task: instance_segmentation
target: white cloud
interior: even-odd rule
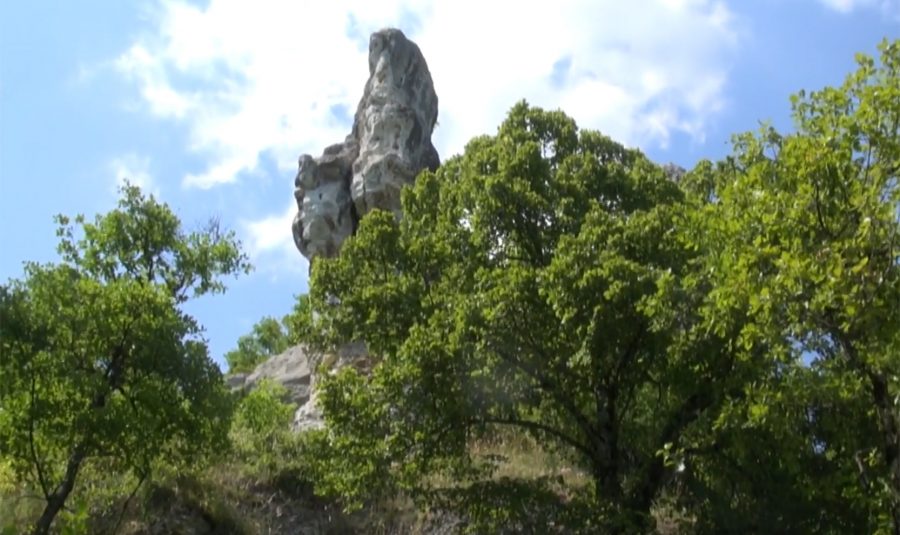
[[[153,115],[183,123],[189,129],[190,149],[205,158],[206,169],[183,178],[184,185],[204,188],[235,181],[242,173],[256,171],[264,155],[270,155],[284,171],[292,170],[300,152],[319,154],[324,147],[345,138],[350,126],[331,110],[335,108],[354,111],[367,75],[367,34],[387,25],[399,26],[420,45],[429,64],[440,101],[440,118],[434,141],[444,158],[459,151],[474,134],[493,133],[511,105],[523,97],[542,107],[562,108],[584,127],[596,128],[626,143],[665,145],[677,131],[702,139],[708,119],[723,107],[729,55],[736,42],[735,21],[723,2],[714,0],[658,0],[643,2],[576,0],[507,3],[460,0],[454,2],[387,0],[338,0],[326,2],[211,0],[204,9],[176,0],[163,0],[156,11],[152,32],[133,43],[117,60],[118,69],[137,83],[143,101]],[[563,60],[569,67],[553,76],[554,64]]]
[[[246,220],[241,223],[241,236],[252,262],[258,269],[262,269],[270,274],[301,274],[305,276],[308,272],[308,263],[298,252],[292,238],[291,226],[296,210],[296,206],[292,201],[284,212],[257,220]]]
[[[599,129],[617,139],[632,144],[666,144],[673,133],[681,131],[701,138],[708,117],[721,109],[724,103],[722,91],[727,69],[726,55],[737,39],[730,14],[722,3],[690,0],[634,3],[610,1],[566,0],[548,9],[526,4],[509,11],[505,4],[487,2],[477,18],[470,17],[471,10],[444,2],[434,12],[434,26],[417,38],[432,68],[441,103],[442,127],[436,134],[443,147],[458,152],[472,135],[493,132],[512,103],[523,97],[534,104],[549,108],[560,107],[582,126]],[[555,62],[568,57],[569,66],[555,85],[550,75]]]
[[[896,0],[818,0],[829,8],[842,13],[850,13],[857,10],[875,8],[880,9],[884,15],[900,21],[900,1]]]
[[[107,166],[114,180],[116,187],[123,185],[126,181],[141,188],[146,193],[150,193],[158,197],[159,191],[150,172],[150,159],[145,156],[141,156],[132,152],[114,158],[110,160]]]
[[[823,3],[828,7],[834,10],[844,13],[850,12],[853,8],[861,3],[860,0],[819,0]]]

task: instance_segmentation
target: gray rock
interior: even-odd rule
[[[330,146],[320,158],[315,159],[308,155],[301,155],[299,162],[299,169],[295,184],[295,196],[298,206],[298,213],[293,222],[293,235],[295,244],[304,256],[310,259],[320,256],[329,257],[335,256],[344,240],[355,231],[357,218],[350,195],[349,183],[352,176],[352,164],[358,152],[353,144]]]
[[[371,35],[368,58],[369,76],[355,114],[352,130],[344,142],[329,146],[318,158],[305,154],[300,157],[294,186],[298,211],[292,226],[294,241],[299,251],[311,261],[318,257],[332,257],[338,254],[342,243],[355,232],[360,218],[375,209],[390,210],[399,218],[401,189],[413,183],[417,175],[424,169],[436,170],[441,162],[430,138],[437,120],[438,101],[426,62],[418,46],[407,39],[399,29],[385,29]],[[267,376],[299,392],[295,399],[300,405],[295,415],[294,428],[299,431],[323,427],[322,416],[316,402],[314,378],[310,381],[309,368],[329,373],[351,365],[367,374],[372,364],[364,343],[347,343],[335,351],[320,355],[307,354],[302,378],[287,381],[277,357],[260,366],[246,381],[248,387],[259,377]]]
[[[336,351],[323,354],[310,353],[309,359],[317,373],[313,376],[312,393],[307,401],[299,407],[295,413],[293,429],[299,432],[315,429],[320,429],[324,427],[323,415],[317,403],[317,397],[316,382],[322,373],[333,373],[347,366],[353,366],[362,373],[367,374],[371,371],[372,361],[365,344],[361,342],[352,342],[341,345]]]
[[[400,188],[411,184],[422,169],[437,169],[439,158],[430,138],[437,119],[438,101],[427,65],[417,45],[407,39],[400,30],[388,29],[373,34],[370,39],[369,54],[369,77],[355,118],[354,131],[359,143],[359,155],[354,163],[351,193],[357,212],[362,215],[378,207],[400,213]]]
[[[245,373],[234,373],[225,375],[224,379],[226,384],[231,391],[238,390],[242,390],[245,385],[246,379],[249,374]]]
[[[399,216],[401,188],[412,183],[423,169],[436,169],[441,162],[430,138],[436,122],[438,101],[427,65],[418,46],[396,29],[386,29],[375,33],[370,37],[369,58],[369,76],[356,112],[352,130],[344,142],[326,148],[320,157],[301,155],[295,185],[298,213],[293,222],[293,234],[296,246],[310,261],[319,256],[331,257],[337,254],[343,241],[354,232],[360,218],[372,210],[378,208],[392,211]]]
[[[252,373],[247,376],[244,382],[244,389],[251,390],[263,380],[267,379],[282,385],[289,391],[288,400],[299,405],[305,404],[310,398],[311,373],[308,353],[306,348],[301,345],[290,347],[284,352],[265,361],[257,366]]]
[[[687,173],[686,169],[676,164],[672,163],[668,163],[663,166],[663,171],[666,177],[674,182],[680,182]]]
[[[298,408],[295,414],[292,428],[294,431],[301,432],[324,428],[324,420],[322,412],[318,405],[317,395],[317,391],[314,390],[309,400]]]
[[[284,386],[288,392],[287,401],[298,405],[294,420],[293,428],[298,431],[321,428],[324,424],[315,393],[315,376],[311,371],[318,369],[325,373],[332,373],[346,366],[352,366],[366,374],[370,371],[371,361],[366,345],[360,342],[351,342],[343,345],[333,352],[318,353],[303,345],[293,346],[284,352],[261,363],[249,374],[235,374],[226,376],[226,384],[234,390],[252,391],[262,380],[269,380]]]

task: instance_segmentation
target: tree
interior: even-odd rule
[[[364,339],[377,363],[370,378],[348,368],[322,382],[320,398],[327,424],[323,488],[354,499],[398,487],[434,497],[429,475],[440,473],[468,483],[457,488],[486,508],[491,497],[504,495],[503,485],[484,477],[467,448],[470,440],[503,426],[526,432],[575,459],[592,480],[589,517],[575,521],[585,530],[615,533],[646,529],[651,523],[651,508],[690,451],[701,452],[724,402],[775,364],[764,343],[749,347],[732,343],[744,320],[738,313],[727,326],[706,314],[709,283],[696,246],[679,234],[692,208],[682,189],[662,168],[594,131],[581,130],[561,112],[546,112],[521,102],[512,109],[496,136],[476,138],[435,173],[423,173],[403,195],[403,220],[379,211],[366,216],[338,257],[315,262],[311,297],[318,324],[333,343]],[[546,496],[545,481],[515,481],[505,487],[518,495]]]
[[[296,301],[293,310],[282,318],[282,323],[287,331],[286,335],[289,345],[294,345],[302,343],[310,343],[315,339],[318,334],[314,326],[314,322],[310,300],[308,294],[301,294],[296,297]]]
[[[284,386],[264,379],[260,384],[240,400],[235,409],[230,433],[232,445],[236,456],[243,462],[259,471],[272,472],[281,464],[296,441],[295,434],[291,429],[291,425],[297,405],[283,401],[288,394]]]
[[[861,54],[857,58],[859,66],[841,85],[791,98],[796,132],[784,135],[769,127],[736,137],[735,154],[696,182],[707,186],[706,239],[717,244],[717,254],[707,257],[708,270],[716,274],[720,313],[741,305],[752,318],[743,334],[746,343],[781,340],[794,353],[778,373],[759,385],[758,392],[775,395],[786,390],[777,383],[791,375],[793,390],[803,393],[792,417],[807,439],[791,455],[804,457],[833,474],[830,485],[864,522],[844,531],[900,533],[900,276],[900,41],[880,43],[881,63]]]
[[[73,220],[80,230],[78,235],[67,217],[58,215],[61,261],[57,264],[26,263],[24,280],[13,280],[0,291],[0,368],[4,380],[0,396],[0,456],[10,459],[19,478],[39,490],[46,503],[42,514],[33,527],[33,533],[45,534],[77,484],[79,471],[90,461],[102,459],[114,468],[146,476],[155,460],[183,461],[221,447],[227,439],[230,401],[217,366],[208,356],[200,325],[179,307],[192,297],[225,291],[221,277],[250,269],[232,233],[223,233],[215,220],[198,232],[185,233],[169,207],[143,195],[136,186],[123,186],[118,208],[89,222],[81,215]]]
[[[293,345],[311,341],[314,333],[311,327],[312,316],[307,294],[300,294],[297,298],[294,308],[291,313],[284,316],[280,322],[273,317],[265,317],[253,326],[251,333],[240,337],[238,341],[238,347],[225,355],[225,359],[229,366],[229,373],[241,373],[250,372],[259,364],[274,356],[283,352]]]
[[[225,354],[225,359],[229,366],[229,373],[251,372],[260,363],[286,350],[290,345],[286,334],[280,322],[273,317],[265,317],[254,325],[250,334],[239,337],[237,348]]]

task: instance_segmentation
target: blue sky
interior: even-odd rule
[[[900,0],[759,0],[736,2],[704,0],[561,0],[553,2],[385,1],[210,0],[205,2],[167,1],[25,0],[0,3],[0,280],[20,277],[24,260],[55,260],[54,214],[100,213],[115,206],[117,185],[125,176],[169,204],[190,228],[214,216],[238,233],[257,270],[230,283],[228,293],[193,302],[188,309],[206,326],[211,352],[218,361],[261,316],[287,314],[297,294],[307,290],[307,264],[291,242],[290,221],[296,209],[292,194],[297,157],[303,153],[320,154],[324,147],[345,138],[367,74],[366,49],[370,32],[386,26],[398,26],[419,44],[429,64],[440,101],[439,125],[433,137],[442,159],[459,152],[471,136],[494,132],[510,106],[520,98],[543,107],[564,109],[581,127],[598,129],[627,144],[642,148],[653,160],[690,167],[700,158],[719,158],[728,152],[730,135],[769,120],[782,129],[790,128],[788,97],[794,91],[838,84],[854,67],[855,52],[874,54],[881,38],[900,38]]]

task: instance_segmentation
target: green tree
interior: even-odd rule
[[[239,337],[236,349],[226,353],[225,359],[229,366],[229,373],[250,372],[260,363],[286,350],[290,345],[289,340],[281,322],[271,317],[265,317],[253,326],[251,333]]]
[[[293,310],[279,321],[272,317],[265,317],[253,326],[251,333],[241,336],[238,340],[238,347],[225,355],[225,359],[229,366],[229,373],[251,372],[257,365],[297,344],[313,341],[315,331],[312,327],[312,312],[307,294],[302,294],[298,296]]]
[[[296,297],[296,301],[293,310],[282,319],[282,323],[287,331],[287,338],[289,345],[294,345],[302,343],[309,343],[313,342],[318,334],[314,327],[314,323],[310,299],[308,294],[301,294]]]
[[[377,363],[370,378],[348,368],[322,382],[320,398],[326,419],[323,489],[358,498],[399,487],[433,497],[429,475],[439,473],[469,484],[458,487],[484,509],[493,496],[547,496],[543,481],[492,482],[481,473],[467,446],[470,440],[501,426],[533,434],[543,443],[575,459],[591,476],[590,517],[576,520],[586,530],[614,533],[644,530],[651,524],[650,508],[676,474],[685,451],[700,451],[726,398],[775,364],[764,344],[748,347],[731,343],[741,326],[741,316],[721,329],[704,313],[709,284],[696,247],[681,237],[678,230],[692,208],[677,182],[635,150],[627,149],[594,131],[581,130],[561,112],[547,112],[519,103],[511,111],[496,136],[476,138],[435,173],[423,173],[403,195],[403,219],[377,211],[362,220],[357,235],[345,244],[339,257],[316,261],[311,288],[317,323],[333,343],[365,339]],[[512,506],[501,497],[497,515]]]
[[[791,419],[806,438],[783,459],[788,465],[802,459],[831,474],[828,485],[843,499],[839,506],[853,509],[865,522],[846,531],[900,533],[900,273],[900,41],[880,43],[881,63],[859,54],[858,67],[841,85],[791,98],[796,132],[782,135],[770,127],[736,137],[736,153],[717,167],[706,164],[707,172],[697,174],[696,190],[714,200],[703,215],[707,242],[716,242],[716,254],[707,256],[708,270],[716,275],[718,314],[739,308],[747,310],[752,320],[741,333],[744,344],[781,340],[793,353],[778,373],[756,387],[761,399],[786,396],[786,386],[801,394],[792,408],[766,404],[775,419]],[[722,425],[740,427],[739,419]]]
[[[45,265],[26,263],[24,280],[14,280],[0,290],[0,367],[3,379],[0,394],[0,456],[10,461],[20,480],[38,489],[47,503],[32,532],[45,534],[77,484],[79,472],[94,459],[103,459],[104,465],[146,476],[157,458],[177,463],[221,447],[227,439],[230,401],[217,366],[209,357],[200,325],[179,307],[190,298],[226,289],[220,277],[250,269],[232,233],[223,233],[215,220],[198,232],[185,233],[170,207],[142,194],[137,187],[123,186],[118,208],[89,222],[82,216],[75,217],[78,233],[67,217],[58,215],[61,262]]]
[[[286,464],[286,458],[290,449],[296,442],[291,426],[296,408],[296,404],[284,402],[288,390],[280,384],[264,380],[256,388],[241,399],[235,410],[230,435],[235,452],[242,461],[259,470],[271,472],[275,470],[282,464]]]

